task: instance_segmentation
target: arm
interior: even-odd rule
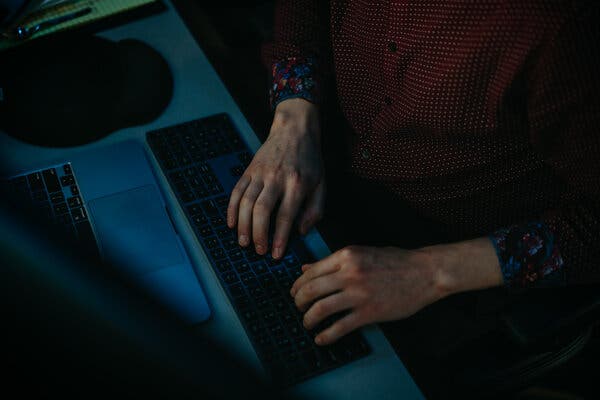
[[[305,311],[304,324],[307,329],[312,329],[330,315],[349,310],[346,315],[318,334],[315,338],[316,343],[322,345],[329,344],[358,327],[372,323],[396,320],[408,317],[426,306],[454,293],[502,285],[502,276],[493,246],[486,237],[452,244],[431,246],[416,250],[405,250],[393,247],[379,248],[352,246],[345,248],[318,262],[303,266],[303,274],[294,284],[290,293],[300,311]]]
[[[266,50],[267,58],[272,65],[273,83],[271,90],[271,104],[275,112],[272,126],[268,137],[234,188],[229,202],[227,223],[230,228],[237,228],[239,245],[246,247],[253,243],[258,254],[266,254],[269,249],[268,235],[271,216],[275,215],[272,256],[279,259],[283,256],[292,227],[296,218],[300,213],[299,225],[301,233],[306,233],[321,217],[324,206],[325,186],[321,155],[318,110],[316,105],[317,99],[316,67],[322,45],[326,41],[322,32],[329,23],[323,11],[325,2],[314,0],[282,1],[277,4],[276,10],[274,43]]]
[[[559,285],[582,282],[591,283],[600,281],[600,110],[600,79],[596,70],[600,60],[599,48],[593,44],[600,40],[597,5],[592,12],[586,9],[587,18],[575,18],[542,48],[530,72],[528,108],[532,144],[557,176],[564,194],[560,206],[534,218],[530,221],[499,229],[489,237],[409,251],[396,248],[350,247],[337,252],[323,260],[303,267],[304,273],[295,283],[291,291],[299,308],[305,312],[304,323],[310,330],[328,316],[343,311],[348,311],[342,318],[321,332],[315,339],[319,344],[331,343],[350,331],[366,324],[406,318],[429,304],[455,293],[502,285],[514,286]]]
[[[540,49],[535,62],[528,73],[529,79],[528,111],[531,139],[533,145],[557,178],[563,195],[559,206],[544,213],[537,221],[517,224],[497,231],[490,236],[496,248],[506,283],[514,287],[545,286],[557,286],[576,283],[591,283],[600,281],[600,81],[597,68],[600,63],[600,50],[594,45],[600,38],[600,31],[596,22],[600,14],[597,5],[593,5],[587,10],[579,10],[579,15],[575,15]]]

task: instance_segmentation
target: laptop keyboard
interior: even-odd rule
[[[97,249],[95,239],[85,206],[82,200],[72,167],[69,162],[46,169],[42,169],[9,178],[2,184],[11,206],[20,208],[27,207],[39,217],[56,225],[69,237],[73,239],[86,250],[97,254]]]
[[[253,157],[226,114],[220,114],[149,132],[146,139],[161,166],[213,268],[236,311],[261,361],[275,382],[286,387],[369,354],[370,349],[361,334],[356,332],[343,338],[333,345],[323,347],[314,345],[314,335],[333,321],[333,317],[313,331],[307,331],[302,324],[303,315],[296,307],[289,293],[293,283],[301,274],[301,264],[314,261],[301,240],[297,237],[291,239],[287,252],[281,260],[257,254],[252,247],[243,248],[238,245],[236,233],[226,226],[226,212],[230,192]]]

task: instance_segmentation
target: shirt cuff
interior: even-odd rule
[[[533,222],[521,225],[516,225],[498,230],[489,236],[496,250],[504,280],[505,285],[509,287],[529,287],[534,285],[546,286],[546,284],[553,286],[563,283],[562,275],[564,262],[556,242],[554,233],[548,226],[541,222]]]
[[[270,92],[270,100],[273,111],[281,101],[292,98],[302,98],[314,103],[317,99],[317,87],[315,79],[315,60],[311,58],[292,57],[273,64],[272,70],[273,82]]]

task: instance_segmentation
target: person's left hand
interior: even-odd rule
[[[303,273],[292,286],[291,293],[299,310],[305,311],[304,324],[309,331],[329,316],[344,311],[349,312],[315,337],[316,343],[321,345],[333,343],[342,336],[357,328],[371,323],[395,320],[408,317],[427,305],[443,297],[444,291],[439,287],[434,262],[428,251],[420,250],[410,251],[392,247],[381,248],[349,246],[313,264],[307,264],[302,267]]]

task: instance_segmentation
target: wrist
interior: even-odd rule
[[[482,289],[502,285],[503,279],[498,259],[492,243],[486,237],[449,244],[430,246],[420,250],[429,253],[430,266],[433,270],[432,274],[435,288],[440,298],[465,291]]]
[[[280,102],[275,109],[270,135],[285,131],[287,135],[291,134],[300,136],[309,135],[316,139],[320,139],[318,108],[315,104],[302,98],[292,98]]]

